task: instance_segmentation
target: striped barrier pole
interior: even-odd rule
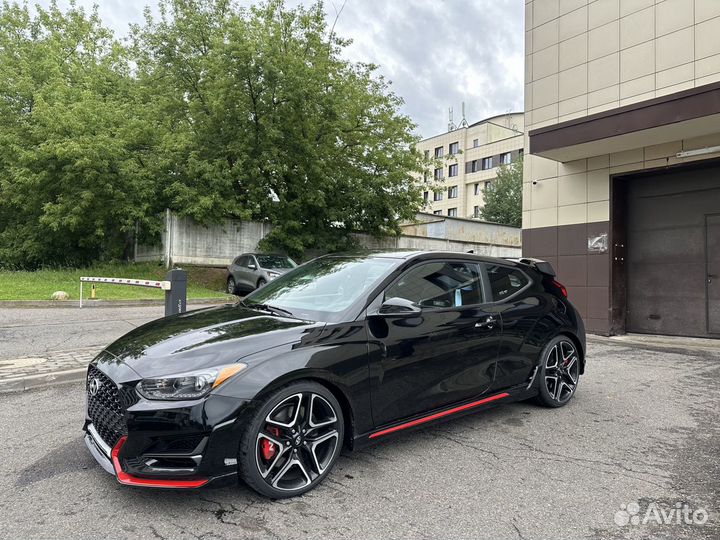
[[[83,302],[83,283],[103,283],[107,284],[144,287],[160,289],[165,291],[165,316],[185,312],[187,303],[187,273],[181,269],[174,269],[166,274],[166,280],[159,281],[155,280],[135,279],[125,278],[84,276],[80,277],[80,296],[79,307],[82,308]]]

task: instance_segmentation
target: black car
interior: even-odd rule
[[[312,489],[328,474],[343,448],[354,449],[410,429],[500,404],[532,398],[549,408],[565,405],[574,394],[585,364],[585,333],[582,321],[549,263],[531,259],[507,260],[455,253],[393,252],[318,258],[288,272],[248,296],[243,302],[162,318],[135,329],[106,348],[89,366],[87,384],[86,444],[99,463],[123,484],[167,488],[194,488],[239,477],[258,492],[274,498],[294,496]]]

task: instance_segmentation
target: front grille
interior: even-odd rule
[[[125,418],[125,409],[138,401],[136,394],[132,388],[119,387],[108,377],[94,366],[91,365],[88,370],[86,385],[88,410],[88,414],[95,428],[106,444],[112,448],[122,436],[127,434],[127,428]],[[90,385],[95,380],[99,381],[95,395],[90,394]]]

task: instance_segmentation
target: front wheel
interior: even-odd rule
[[[541,358],[541,362],[538,374],[539,394],[536,399],[538,403],[544,406],[557,408],[566,405],[570,400],[576,391],[580,375],[580,359],[575,346],[566,336],[557,336],[546,345]]]
[[[241,440],[239,459],[239,474],[246,484],[261,494],[276,499],[296,496],[311,490],[327,476],[339,456],[344,438],[344,421],[341,408],[337,400],[326,387],[312,381],[301,381],[289,385],[272,393],[256,412]]]

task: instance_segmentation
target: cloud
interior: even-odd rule
[[[418,132],[425,138],[442,132],[447,128],[447,108],[453,106],[455,124],[461,120],[461,102],[465,102],[467,120],[471,123],[492,115],[521,110],[523,105],[524,49],[524,0],[347,0],[335,26],[338,35],[354,40],[345,53],[350,60],[372,63],[380,66],[379,72],[392,82],[392,90],[406,100],[402,110],[416,122]],[[144,6],[149,3],[152,9],[156,3],[152,0],[77,0],[76,4],[90,8],[97,2],[100,16],[119,36],[126,34],[129,24],[142,22]],[[343,0],[326,0],[327,19],[332,23],[343,4]],[[60,0],[60,7],[68,7],[68,0]],[[40,5],[48,6],[50,0],[39,0]],[[292,6],[300,1],[287,2]]]

